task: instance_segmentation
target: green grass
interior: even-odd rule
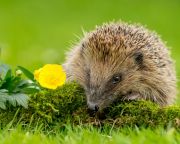
[[[31,0],[27,1],[21,0],[0,0],[0,38],[1,60],[13,66],[21,65],[33,70],[38,68],[44,64],[49,63],[61,63],[64,61],[65,51],[70,47],[72,42],[77,40],[76,35],[81,36],[82,34],[82,28],[88,31],[94,28],[95,25],[98,25],[108,21],[121,19],[125,21],[137,22],[147,26],[149,29],[157,31],[161,35],[163,40],[167,41],[167,45],[171,47],[172,55],[176,62],[177,75],[179,79],[180,71],[180,59],[179,55],[180,51],[180,31],[179,27],[180,23],[179,15],[180,11],[180,0],[153,0],[149,1],[137,0],[132,1],[124,0],[113,0],[109,1],[101,0],[93,0],[89,1],[79,0],[78,1],[72,0]],[[72,129],[69,125],[65,131],[61,130],[56,134],[45,134],[37,128],[33,132],[26,129],[11,127],[0,131],[0,143],[71,143],[149,143],[180,143],[180,133],[173,129],[166,130],[161,128],[155,130],[147,129],[135,129],[127,128],[119,129],[119,131],[112,129],[111,133],[103,132],[94,128],[87,128],[85,129],[80,126],[72,130]],[[178,88],[180,88],[180,84],[178,82]],[[176,103],[180,104],[180,100]]]
[[[108,134],[105,130],[103,132],[98,129],[97,129],[90,127],[85,129],[80,127],[76,127],[75,129],[71,129],[73,128],[67,124],[64,130],[65,131],[60,131],[55,134],[45,134],[39,130],[35,130],[35,132],[33,133],[26,130],[27,131],[25,131],[20,128],[13,130],[12,129],[7,131],[7,130],[0,132],[2,133],[0,137],[0,143],[5,144],[10,144],[14,143],[19,144],[23,143],[28,144],[36,143],[41,144],[49,144],[47,143],[55,144],[59,143],[66,144],[68,143],[73,144],[114,144],[118,143],[127,144],[133,143],[134,144],[140,143],[152,144],[150,143],[169,144],[176,144],[180,143],[180,133],[178,132],[174,129],[167,129],[167,130],[160,128],[158,128],[152,131],[151,129],[140,129],[136,128],[136,129],[127,128],[121,129],[118,131],[110,131]]]

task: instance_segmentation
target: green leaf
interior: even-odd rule
[[[30,80],[23,80],[19,81],[19,83],[17,85],[17,87],[22,88],[26,87],[34,83],[35,82],[33,82]]]
[[[10,104],[14,104],[14,101],[16,101],[16,104],[20,106],[23,106],[24,108],[28,108],[28,102],[29,98],[26,94],[20,93],[16,94],[13,94],[8,97],[11,98],[7,100],[10,102],[12,103]]]
[[[12,71],[8,65],[3,64],[1,65],[0,66],[0,87],[3,88],[5,84],[6,86],[8,82],[11,81],[12,75]]]
[[[6,103],[8,94],[4,92],[6,91],[5,90],[1,90],[0,93],[0,108],[5,109],[6,109]]]
[[[29,98],[26,94],[20,93],[14,94],[10,94],[0,91],[0,108],[5,109],[6,109],[6,107],[7,103],[8,103],[13,106],[15,107],[18,106],[23,106],[24,108],[28,108],[28,102]]]
[[[0,89],[0,95],[1,97],[1,93],[8,93],[8,90],[6,89]]]
[[[28,108],[28,102],[29,98],[26,94],[18,93],[16,94],[12,94],[8,96],[7,100],[9,103],[10,104],[14,106],[14,107],[18,105],[21,106],[25,107],[23,108]]]
[[[4,80],[11,79],[12,75],[12,70],[10,68],[6,73]]]
[[[6,82],[6,78],[8,78],[11,73],[11,70],[9,66],[5,64],[1,64],[0,67],[0,87]]]
[[[21,93],[30,94],[37,92],[41,91],[40,90],[40,88],[38,84],[34,82],[33,82],[30,80],[21,80],[17,85],[16,89],[14,90]]]
[[[7,80],[5,84],[4,83],[3,88],[7,89],[9,92],[9,93],[13,93],[13,92],[17,93],[19,91],[16,91],[17,86],[20,81],[21,81],[21,77],[12,77],[12,78]]]
[[[0,108],[5,110],[6,108],[5,102],[1,101],[0,102]]]
[[[2,80],[6,77],[7,72],[11,69],[10,68],[9,66],[5,64],[1,64],[0,67],[0,76]]]
[[[26,77],[33,81],[35,81],[34,78],[33,72],[32,74],[29,70],[28,70],[25,68],[21,66],[18,66],[18,70],[19,69],[23,72]]]
[[[9,95],[7,98],[7,102],[9,102],[9,104],[14,106],[15,108],[17,106],[16,97],[12,96],[14,95]]]
[[[38,86],[28,86],[26,87],[21,89],[21,92],[28,94],[30,94],[38,92],[41,90]]]

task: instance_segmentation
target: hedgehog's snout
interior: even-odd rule
[[[89,110],[96,112],[100,109],[99,108],[98,104],[91,102],[88,101],[88,106]]]
[[[97,90],[93,88],[94,89],[91,88],[90,90],[86,91],[87,101],[88,109],[91,111],[97,112],[99,109],[99,107],[97,101],[98,96],[97,91]]]

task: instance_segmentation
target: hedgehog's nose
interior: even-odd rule
[[[98,105],[90,102],[88,102],[88,108],[93,111],[96,112],[100,109],[99,108]]]

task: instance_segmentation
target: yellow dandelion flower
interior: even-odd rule
[[[47,88],[51,89],[55,89],[59,86],[63,85],[65,82],[66,78],[66,74],[61,65],[53,64],[48,64],[38,70],[35,71],[34,74],[35,79],[38,81],[41,86]]]

